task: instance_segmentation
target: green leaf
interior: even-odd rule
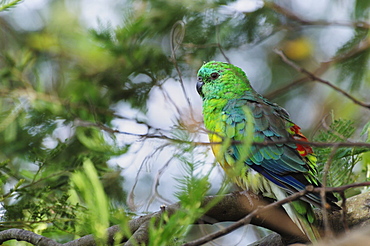
[[[370,1],[364,0],[356,0],[355,9],[355,15],[356,19],[365,18],[363,19],[367,20],[369,19],[370,11]]]
[[[11,9],[12,8],[16,7],[21,1],[24,1],[22,0],[14,0],[10,1],[6,0],[1,0],[0,3],[0,12],[2,11],[6,11]]]
[[[82,171],[77,172],[71,176],[71,183],[73,188],[70,191],[71,196],[69,200],[76,204],[85,204],[87,209],[86,216],[82,217],[81,226],[90,229],[90,233],[93,233],[96,238],[101,245],[104,245],[107,237],[106,230],[109,226],[109,206],[108,199],[104,191],[104,189],[96,170],[91,160],[87,159],[83,162],[83,167]]]
[[[367,141],[370,142],[370,120],[363,128],[360,134],[363,135],[367,134]]]

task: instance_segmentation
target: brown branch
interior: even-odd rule
[[[292,222],[280,205],[298,198],[309,192],[321,192],[321,188],[312,188],[296,193],[283,200],[272,203],[259,196],[243,192],[237,192],[225,195],[220,200],[214,196],[205,197],[202,203],[202,207],[206,207],[215,198],[220,201],[207,212],[198,223],[212,223],[224,221],[238,221],[235,227],[250,223],[276,231],[282,236],[283,240],[276,235],[269,236],[263,242],[269,242],[267,240],[274,240],[275,245],[283,245],[289,243],[300,241],[306,241],[298,227]],[[164,211],[169,216],[173,215],[177,210],[182,209],[179,203],[175,203],[154,213],[139,217],[130,221],[128,226],[133,234],[131,239],[138,244],[148,243],[149,221],[153,218],[159,221]],[[370,193],[365,193],[350,198],[346,200],[347,214],[346,218],[349,227],[370,225],[369,202]],[[61,245],[52,240],[24,230],[16,229],[10,229],[5,231],[0,232],[0,243],[14,239],[21,241],[26,241],[36,245]],[[340,212],[328,213],[333,231],[340,234],[344,228]],[[62,245],[65,246],[95,245],[94,237],[91,234]],[[370,186],[370,182],[365,182],[351,184],[339,187],[326,187],[325,191],[337,192],[341,193],[350,188],[368,186]],[[114,235],[121,230],[118,226],[113,226],[108,229],[108,240],[107,245],[114,245]],[[317,217],[318,225],[323,223],[321,210],[317,208]],[[199,239],[200,241],[194,241],[184,245],[199,245],[205,239]],[[135,245],[127,237],[124,241],[126,246]],[[226,231],[218,232],[216,236],[224,235],[228,233]],[[211,240],[215,236],[211,236],[206,239]]]
[[[140,134],[120,131],[112,129],[102,124],[79,120],[77,120],[73,123],[77,126],[90,127],[95,127],[100,129],[109,133],[122,134],[126,135],[135,136],[144,139],[157,139],[170,141],[175,143],[179,143],[195,145],[200,146],[206,146],[218,144],[223,144],[223,142],[207,142],[191,141],[173,138],[163,134],[160,132],[157,134],[148,134],[150,133]],[[259,142],[253,142],[252,145],[263,146],[273,145],[275,144],[294,143],[304,145],[309,145],[315,147],[323,148],[330,147],[359,147],[370,148],[370,143],[364,142],[310,142],[302,141],[291,139],[280,139],[282,140]],[[231,144],[243,144],[243,142],[239,141],[231,141]],[[154,129],[159,131],[161,129]]]
[[[236,230],[242,226],[250,223],[253,217],[257,216],[258,214],[270,209],[278,207],[282,205],[298,199],[303,196],[310,192],[321,193],[323,190],[327,192],[329,191],[336,192],[343,192],[347,189],[355,187],[369,186],[370,182],[364,182],[362,183],[358,183],[337,187],[328,188],[324,187],[325,188],[318,187],[314,188],[311,186],[307,186],[305,190],[295,193],[291,195],[284,199],[275,202],[263,207],[259,207],[240,220],[230,226],[227,227],[213,233],[205,236],[201,238],[188,243],[183,244],[182,246],[194,246],[201,245],[205,243],[225,235],[232,231]],[[321,222],[325,223],[325,220],[329,218],[324,218],[324,213],[322,213],[321,218],[322,218]],[[344,228],[342,227],[338,227],[339,222],[336,226],[337,232],[339,231],[338,228]],[[369,215],[366,216],[366,221],[370,219]],[[339,213],[332,213],[336,215]],[[361,203],[365,205],[365,202]]]
[[[235,225],[200,239],[188,243],[183,245],[199,245],[202,243],[208,242],[220,236],[225,235],[232,230],[249,223],[267,228],[277,232],[282,235],[284,244],[307,240],[295,224],[290,219],[285,212],[280,206],[285,203],[297,199],[309,192],[314,192],[318,193],[323,189],[308,187],[308,189],[294,194],[282,200],[272,203],[259,196],[254,195],[250,193],[238,192],[225,195],[213,208],[206,212],[202,219],[203,223],[229,221],[239,221]],[[365,225],[370,224],[370,216],[368,212],[368,201],[369,193],[365,193],[348,199],[347,202],[348,211],[352,211],[347,214],[348,226],[353,227],[357,225]],[[164,211],[159,211],[130,221],[129,227],[132,232],[137,232],[132,236],[137,243],[147,243],[148,227],[148,222],[152,217],[159,219]],[[344,229],[340,212],[334,212],[329,214],[329,219],[333,228],[336,233],[340,233]],[[342,192],[350,188],[370,186],[370,182],[364,182],[351,184],[339,187],[326,187],[324,190],[334,192]],[[177,203],[166,207],[165,211],[170,216],[175,213],[178,209],[181,209],[181,205]],[[202,207],[206,207],[216,196],[208,196],[203,199]],[[318,221],[318,225],[323,224],[322,214],[320,209],[317,210]],[[127,242],[124,246],[132,246],[131,242]],[[120,230],[116,226],[115,231]],[[92,236],[86,236],[87,238]]]
[[[313,21],[304,19],[300,17],[291,11],[277,4],[272,2],[273,3],[267,3],[266,5],[273,9],[276,12],[281,14],[294,21],[298,22],[303,25],[310,25],[331,26],[346,26],[356,28],[370,29],[370,23],[364,22],[366,21],[348,22],[342,22],[336,21],[332,22],[323,20]]]
[[[320,76],[328,70],[332,65],[346,60],[370,48],[370,38],[367,38],[361,42],[356,46],[354,48],[343,54],[338,55],[334,57],[329,61],[325,62],[322,62],[318,68],[313,72],[309,73],[316,77]],[[289,90],[293,87],[312,81],[312,76],[310,75],[306,75],[305,77],[295,80],[281,88],[280,88],[265,95],[268,98],[273,98]]]
[[[253,217],[257,216],[259,214],[264,212],[269,209],[276,208],[284,204],[295,200],[298,199],[308,193],[308,190],[304,190],[302,191],[301,191],[291,195],[284,199],[271,203],[268,205],[261,207],[259,207],[250,213],[246,216],[235,223],[231,225],[213,233],[207,235],[201,238],[188,243],[183,244],[182,246],[194,246],[201,245],[208,242],[225,235],[243,226],[251,223]],[[306,241],[307,243],[307,238]]]
[[[281,207],[281,205],[299,198],[310,192],[320,193],[323,188],[317,187],[318,188],[309,187],[305,190],[294,194],[282,200],[272,203],[259,196],[250,193],[242,192],[238,192],[225,195],[215,206],[205,213],[202,220],[198,221],[204,223],[228,221],[237,221],[234,225],[225,228],[219,231],[183,245],[199,245],[210,241],[226,234],[244,225],[249,223],[267,228],[277,232],[282,235],[284,243],[291,243],[299,241],[303,242],[308,240],[290,219]],[[367,200],[369,193],[356,196],[348,199],[348,211],[353,211],[348,214],[348,226],[352,227],[359,224],[370,223],[370,216],[368,213]],[[130,229],[133,233],[133,239],[138,243],[147,243],[147,237],[149,228],[148,223],[151,218],[159,219],[164,211],[162,208],[160,211],[132,220],[129,225]],[[336,233],[343,231],[344,225],[341,223],[342,219],[339,211],[328,214],[333,229]],[[357,187],[370,186],[370,182],[363,182],[346,185],[338,187],[326,187],[324,191],[331,192],[343,192],[348,189]],[[182,207],[177,203],[166,207],[165,212],[170,216]],[[205,207],[214,199],[220,199],[213,196],[204,197],[201,207]],[[321,210],[318,208],[318,225],[322,224],[323,220]],[[125,246],[131,246],[131,242],[126,242]],[[117,226],[114,230],[118,230]]]
[[[28,242],[34,245],[41,246],[58,246],[62,245],[58,243],[53,240],[43,236],[37,234],[33,232],[21,229],[7,229],[9,230],[1,231],[0,234],[0,244],[2,244],[7,241],[12,240],[23,241]]]
[[[273,145],[276,144],[293,143],[312,146],[322,148],[339,146],[337,147],[359,147],[370,148],[370,143],[364,142],[316,142],[302,141],[291,139],[283,139],[281,140],[272,141],[258,142],[253,142],[252,145],[263,146]],[[212,145],[223,144],[223,142],[202,142],[190,141],[172,138],[164,135],[153,135],[147,134],[145,135],[128,133],[131,135],[136,135],[140,137],[147,138],[154,138],[171,141],[177,143],[181,143],[202,146],[207,146]],[[231,141],[231,144],[243,144],[243,141]],[[121,134],[127,134],[124,132],[118,132]]]
[[[311,81],[316,81],[321,83],[327,85],[351,100],[356,104],[366,108],[370,110],[370,105],[369,103],[365,103],[355,98],[351,95],[345,91],[338,87],[334,85],[328,81],[316,76],[314,73],[312,73],[305,69],[299,66],[287,58],[281,50],[279,50],[275,49],[274,52],[280,56],[284,62],[293,68],[297,71],[303,74],[307,75],[308,79],[309,77]]]

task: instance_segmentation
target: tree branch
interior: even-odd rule
[[[160,132],[157,134],[148,134],[150,133],[140,134],[120,131],[112,129],[104,125],[99,123],[95,123],[87,121],[78,120],[75,124],[79,126],[88,127],[95,127],[101,130],[105,131],[109,133],[120,134],[135,136],[142,139],[158,139],[170,141],[176,143],[190,144],[192,145],[205,146],[217,144],[223,144],[223,142],[204,142],[194,141],[179,139],[167,136]],[[288,143],[294,143],[304,145],[308,145],[321,148],[332,147],[359,147],[370,148],[370,143],[366,142],[317,142],[301,141],[293,139],[281,139],[281,140],[258,142],[253,142],[252,145],[263,146]],[[231,141],[231,144],[243,144],[243,141]]]
[[[338,64],[336,63],[342,62],[364,51],[370,48],[370,38],[367,38],[362,41],[356,46],[354,48],[343,54],[340,54],[334,57],[330,60],[325,62],[322,62],[318,68],[313,72],[311,72],[304,77],[296,80],[290,83],[283,87],[269,93],[265,95],[267,98],[273,98],[277,96],[278,95],[280,95],[289,90],[294,86],[296,86],[312,81],[312,75],[314,75],[314,77],[318,77],[327,71],[333,64]],[[302,73],[302,71],[298,70],[298,72]]]
[[[366,21],[348,22],[340,22],[336,21],[332,22],[322,20],[314,21],[303,19],[304,18],[298,16],[291,11],[275,3],[271,2],[272,3],[266,3],[267,6],[271,7],[275,11],[285,16],[290,19],[299,23],[302,25],[309,25],[330,26],[346,26],[356,28],[370,29],[370,23],[364,22]]]
[[[279,233],[281,237],[274,234],[254,245],[262,245],[268,241],[273,240],[275,244],[268,245],[282,245],[295,242],[307,242],[308,240],[290,219],[281,207],[282,204],[292,201],[310,192],[319,192],[323,189],[319,188],[307,187],[307,189],[294,194],[282,200],[273,203],[265,198],[246,192],[235,192],[230,194],[224,195],[220,201],[200,218],[196,223],[213,223],[225,221],[237,221],[235,224],[222,230],[199,239],[185,244],[182,246],[199,245],[212,240],[220,236],[225,235],[231,231],[239,227],[249,223],[267,228]],[[70,246],[95,245],[94,237],[90,235],[85,236],[73,241],[64,244],[60,244],[50,239],[25,230],[17,229],[11,229],[0,232],[0,243],[15,239],[15,240],[28,242],[34,245]],[[164,212],[169,216],[173,215],[177,211],[182,208],[179,202],[166,207],[154,213],[139,217],[130,221],[128,226],[133,235],[131,239],[127,238],[123,240],[126,246],[134,245],[132,240],[139,244],[148,243],[149,221],[153,218],[158,221]],[[369,192],[346,199],[346,220],[349,228],[356,226],[370,226],[370,215],[368,212],[370,208],[370,194]],[[343,231],[345,227],[341,213],[337,211],[328,214],[328,218],[332,231],[337,234]],[[357,187],[370,186],[370,182],[364,182],[351,184],[339,187],[326,187],[324,191],[338,192],[340,193],[347,189]],[[107,229],[108,235],[108,245],[113,245],[115,234],[121,230],[118,226],[113,226]],[[318,226],[323,226],[323,217],[321,209],[316,209],[317,221]],[[215,198],[219,200],[219,197],[213,196],[208,196],[203,199],[202,206],[204,207]]]
[[[297,71],[303,74],[304,74],[313,81],[316,81],[321,83],[327,85],[332,88],[336,91],[342,94],[351,100],[356,104],[366,108],[370,110],[370,105],[369,103],[365,103],[355,98],[351,95],[345,91],[338,87],[334,85],[328,81],[316,76],[316,75],[301,67],[296,64],[287,58],[281,50],[279,50],[275,49],[274,52],[280,56],[284,62],[293,68]]]
[[[2,244],[7,241],[11,240],[24,241],[28,242],[34,245],[41,246],[58,246],[62,245],[48,238],[37,234],[33,232],[21,229],[7,229],[9,230],[1,231],[0,234],[0,244]]]

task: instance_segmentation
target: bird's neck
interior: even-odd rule
[[[204,122],[205,126],[209,131],[214,132],[218,132],[222,129],[218,129],[218,123],[221,122],[220,119],[223,110],[229,100],[224,98],[212,98],[203,101],[203,108]]]

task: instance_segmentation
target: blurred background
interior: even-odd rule
[[[368,141],[369,108],[363,107],[329,86],[312,80],[282,60],[275,50],[282,50],[289,60],[348,93],[361,102],[370,103],[370,77],[369,69],[370,39],[370,2],[365,0],[343,1],[339,0],[275,1],[242,0],[234,1],[157,0],[139,1],[109,0],[40,0],[0,1],[0,148],[1,230],[15,227],[29,229],[63,242],[88,233],[94,233],[99,229],[83,226],[92,222],[83,215],[84,211],[94,211],[88,201],[100,186],[89,176],[75,176],[87,172],[90,162],[104,192],[107,207],[94,207],[99,211],[107,209],[109,214],[104,223],[117,224],[130,217],[158,210],[161,205],[229,191],[233,189],[215,162],[209,146],[191,143],[209,141],[202,125],[202,102],[195,89],[197,71],[203,63],[212,60],[228,61],[242,68],[247,74],[253,87],[262,95],[284,107],[309,139],[320,141]],[[367,153],[346,149],[348,153],[337,158],[341,176],[330,175],[329,184],[334,185],[367,180],[370,161]],[[263,236],[266,232],[248,226],[237,231],[228,238],[222,238],[211,245],[245,245]],[[220,224],[190,231],[187,240],[216,229],[226,224]],[[192,181],[207,179],[199,194],[191,192]],[[329,149],[317,150],[323,163],[330,153]],[[77,178],[87,181],[81,185]],[[358,189],[348,196],[362,191]]]

